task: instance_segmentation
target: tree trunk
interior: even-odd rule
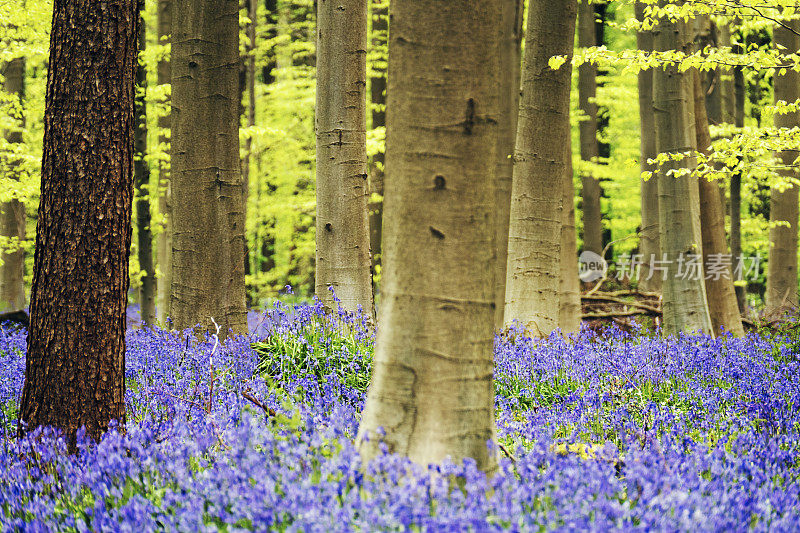
[[[733,264],[738,265],[741,260],[742,251],[741,240],[741,172],[736,172],[731,176],[730,189],[730,244]],[[744,127],[746,89],[744,79],[744,68],[735,68],[733,72],[734,112],[734,123],[737,128]],[[746,313],[746,286],[736,285],[735,287],[740,313]],[[736,45],[734,52],[742,53],[742,45]]]
[[[381,263],[381,251],[384,185],[384,171],[385,157],[383,152],[379,152],[373,155],[370,170],[370,201],[368,205],[370,233],[370,245],[373,273],[377,272]],[[373,129],[386,126],[386,86],[387,82],[385,67],[379,67],[373,63],[372,68],[373,74],[370,78],[371,124]],[[386,48],[388,36],[388,0],[371,0],[370,5],[372,25],[371,31],[373,53]],[[376,284],[374,288],[374,294],[378,294],[379,288]]]
[[[703,260],[703,264],[708,269],[710,264],[716,267],[706,272],[706,292],[711,321],[715,332],[720,332],[721,328],[737,336],[744,336],[744,331],[733,284],[733,272],[725,234],[725,217],[720,200],[720,190],[718,184],[710,181],[701,176],[699,180],[699,189]],[[705,107],[706,95],[698,71],[693,68],[695,128],[698,152],[710,154],[711,140],[708,120]]]
[[[676,177],[667,174],[670,169],[691,168],[694,164],[692,157],[680,161],[674,161],[662,166],[658,179],[660,244],[663,257],[667,262],[666,277],[663,281],[664,334],[701,332],[712,335],[712,327],[706,298],[704,274],[702,266],[702,244],[699,209],[699,189],[697,180],[689,176]],[[696,144],[693,115],[693,81],[690,73],[681,72],[676,65],[656,69],[653,74],[656,145],[659,153],[681,153],[694,150]],[[676,50],[689,51],[691,42],[687,23],[661,19],[654,30],[654,48],[659,51]],[[689,272],[686,263],[689,259],[699,263],[698,268]],[[661,0],[663,6],[666,0]]]
[[[371,265],[369,245],[368,196],[366,142],[366,89],[367,7],[366,0],[320,0],[318,8],[316,135],[317,139],[317,166],[316,269],[315,292],[320,301],[329,309],[337,309],[336,297],[344,310],[355,312],[359,307],[368,315],[373,315]]]
[[[160,325],[167,327],[168,319],[171,315],[173,232],[172,198],[169,160],[159,161],[159,212],[163,218],[161,230],[157,236],[157,259],[159,274],[157,293],[157,318]],[[158,35],[160,45],[164,46],[171,42],[172,10],[172,0],[158,0]],[[158,120],[160,150],[169,153],[170,140],[165,133],[171,126],[171,111],[164,116],[160,116]],[[171,83],[171,67],[169,57],[159,60],[157,67],[157,84],[162,87]],[[169,110],[171,105],[168,99],[167,104]]]
[[[182,329],[200,324],[204,330],[213,332],[217,322],[223,339],[231,329],[235,333],[246,332],[244,272],[244,205],[239,153],[238,76],[239,53],[238,44],[238,1],[175,0],[173,4],[171,169],[174,231],[173,240],[172,317],[177,328]]]
[[[599,151],[597,136],[598,130],[598,109],[595,101],[597,85],[597,67],[589,62],[579,66],[578,84],[579,100],[579,108],[583,115],[579,124],[581,160],[588,162],[597,162]],[[600,254],[603,249],[603,234],[601,201],[602,191],[599,181],[588,171],[582,171],[582,180],[583,244],[583,249]],[[582,48],[596,46],[595,6],[584,0],[578,6],[578,45]]]
[[[77,429],[85,427],[89,435],[98,440],[112,420],[124,420],[126,302],[129,284],[128,266],[131,231],[133,156],[134,97],[139,19],[138,3],[132,0],[115,0],[99,10],[94,3],[57,1],[54,6],[44,124],[41,196],[39,207],[25,378],[20,407],[21,427],[53,426],[63,431],[71,449],[75,449]]]
[[[734,81],[734,77],[730,71],[718,69],[718,82],[720,87],[721,109],[721,122],[729,124],[735,124],[736,110],[735,112],[736,100]],[[729,23],[724,23],[718,27],[718,41],[720,47],[731,47],[732,43],[731,27]]]
[[[558,327],[560,308],[559,295],[562,275],[561,254],[561,241],[563,218],[564,177],[567,173],[566,150],[570,137],[569,114],[569,100],[571,85],[571,69],[565,66],[555,71],[548,67],[549,59],[557,54],[572,57],[577,5],[574,0],[560,0],[555,3],[537,3],[529,8],[525,57],[522,74],[522,88],[516,144],[510,220],[505,312],[505,323],[516,321],[535,336],[546,336]]]
[[[770,194],[770,222],[783,224],[769,228],[770,245],[768,263],[766,305],[766,313],[777,314],[798,307],[798,187],[795,185],[782,191],[773,187]],[[774,81],[775,93],[775,101],[782,100],[791,103],[800,98],[800,75],[789,68],[783,76],[776,72]],[[800,39],[794,32],[800,30],[800,20],[787,22],[791,30],[778,25],[774,32],[776,45],[785,47],[787,53],[796,53],[800,47]],[[775,114],[775,128],[791,128],[800,126],[800,112],[782,115]],[[794,161],[797,156],[796,151],[785,151],[777,154],[781,162],[786,168],[780,174],[796,177]]]
[[[251,185],[250,181],[253,153],[252,131],[256,123],[256,61],[255,57],[257,44],[256,34],[257,24],[257,0],[246,0],[249,22],[246,27],[247,41],[247,56],[245,66],[245,83],[248,100],[246,112],[247,125],[251,130],[245,139],[244,157],[242,163],[242,178],[244,223],[245,231],[247,231],[247,217]],[[258,248],[256,239],[250,244],[245,237],[244,263],[245,275],[255,273],[256,269],[250,267],[255,265],[254,257]],[[246,291],[246,304],[248,308],[252,305],[252,294]]]
[[[642,257],[638,288],[646,292],[660,292],[662,287],[662,276],[650,268],[654,261],[660,259],[660,250],[658,196],[658,180],[654,176],[647,180],[642,180],[640,184],[641,202],[641,229],[639,251]],[[657,157],[655,123],[653,104],[653,70],[642,70],[638,76],[640,123],[640,167],[642,172],[655,172],[655,168],[646,161]],[[650,30],[637,32],[637,41],[639,50],[650,53],[653,49],[653,34]],[[637,20],[644,20],[645,4],[637,2],[635,6]]]
[[[358,438],[363,455],[368,459],[378,453],[378,429],[383,428],[388,449],[424,465],[451,457],[455,462],[471,456],[482,470],[495,470],[497,454],[486,446],[495,436],[493,373],[494,269],[496,140],[499,133],[499,44],[500,0],[427,0],[391,3],[387,120],[388,129],[383,286],[374,370]]]
[[[704,96],[704,115],[708,124],[718,126],[722,125],[728,113],[725,106],[729,103],[725,100],[726,82],[723,81],[723,70],[719,68],[699,74],[701,91]],[[696,35],[695,39],[696,49],[701,51],[709,47],[715,48],[721,44],[719,40],[720,36],[717,25],[713,22],[709,16],[697,16],[694,21]],[[724,218],[727,211],[726,189],[723,181],[717,181],[718,192],[716,201],[719,202],[722,215],[722,224],[723,236],[725,231],[725,222]],[[697,131],[697,140],[701,134]],[[721,168],[722,164],[717,164],[717,168]],[[701,208],[701,218],[704,212]],[[711,310],[713,321],[713,310]]]
[[[152,249],[151,217],[149,196],[150,172],[145,158],[147,151],[146,92],[147,88],[147,76],[145,65],[139,62],[137,66],[136,78],[137,92],[135,103],[134,172],[136,191],[136,208],[138,257],[140,268],[142,272],[140,291],[140,316],[144,324],[151,325],[155,323],[156,280]],[[140,20],[139,51],[144,53],[146,46],[146,30],[144,20]]]
[[[568,139],[566,145],[567,149],[566,158],[566,170],[563,181],[563,221],[561,231],[561,271],[558,328],[565,334],[579,332],[582,316],[579,271],[578,267],[577,238],[575,222],[575,206],[571,139]]]
[[[19,247],[13,250],[3,251],[0,255],[0,313],[24,309],[26,301],[24,279],[25,255],[21,246],[25,238],[25,205],[17,199],[13,199],[0,205],[0,236],[18,240]],[[3,91],[18,98],[21,106],[24,98],[25,76],[25,58],[15,58],[6,64],[3,73],[5,80]],[[23,121],[16,129],[5,133],[5,138],[8,143],[14,144],[22,142]],[[17,180],[20,178],[14,172],[19,163],[15,161],[6,161],[10,171],[7,177]]]
[[[500,49],[500,110],[500,134],[497,140],[497,167],[496,230],[497,264],[495,303],[495,328],[500,329],[504,326],[505,292],[510,210],[513,169],[513,155],[515,144],[519,107],[522,29],[524,3],[520,0],[501,0]]]

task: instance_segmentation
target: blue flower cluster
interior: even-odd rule
[[[320,304],[289,307],[278,304],[266,313],[249,317],[252,334],[215,346],[214,339],[148,328],[128,331],[126,371],[128,419],[124,433],[112,429],[98,445],[81,436],[78,455],[66,455],[63,441],[46,429],[16,439],[16,410],[24,373],[25,333],[0,331],[0,522],[3,530],[147,531],[154,530],[208,531],[273,530],[285,531],[416,530],[530,531],[536,530],[797,531],[800,527],[800,358],[790,338],[751,335],[742,339],[685,336],[671,339],[612,331],[600,337],[587,330],[573,339],[532,340],[513,330],[496,339],[496,373],[499,470],[487,477],[471,461],[422,468],[389,453],[363,466],[353,444],[365,395],[356,376],[369,376],[373,332],[367,320],[342,313],[326,316]]]

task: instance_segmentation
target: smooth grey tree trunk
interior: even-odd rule
[[[569,103],[571,84],[571,69],[565,66],[555,71],[548,66],[550,58],[557,55],[572,57],[577,5],[575,0],[560,0],[556,2],[531,4],[528,15],[525,56],[522,73],[522,92],[518,122],[511,203],[505,310],[505,323],[517,322],[534,336],[546,336],[558,327],[560,311],[559,295],[562,275],[561,250],[563,215],[564,178],[567,172],[567,146],[570,140]]]
[[[666,278],[663,282],[663,332],[668,335],[683,332],[713,334],[705,290],[699,205],[698,179],[689,176],[675,177],[667,173],[672,169],[691,168],[695,164],[692,157],[662,165],[658,178],[660,246],[663,257],[667,262]],[[677,65],[655,69],[653,75],[656,146],[659,153],[683,153],[694,150],[696,145],[693,110],[693,89],[691,73],[681,72]],[[659,51],[676,50],[689,51],[691,42],[689,28],[686,22],[673,22],[662,18],[654,30],[654,49]],[[700,261],[699,268],[687,273],[687,261],[693,258]]]
[[[200,324],[202,329],[213,332],[217,322],[223,337],[231,330],[236,333],[246,332],[244,272],[244,206],[239,151],[238,78],[239,52],[238,2],[234,0],[174,0],[172,33],[172,102],[171,171],[174,233],[173,238],[172,317],[178,330]]]
[[[170,171],[170,161],[159,161],[159,212],[162,217],[162,226],[157,236],[157,260],[159,275],[157,286],[157,302],[156,306],[158,323],[163,327],[167,327],[167,320],[171,315],[173,222]],[[164,46],[171,41],[172,9],[172,0],[159,0],[157,14],[159,43]],[[157,82],[160,87],[171,83],[171,66],[168,56],[159,61],[157,67]],[[171,125],[171,112],[158,118],[158,126],[160,131],[168,130]],[[169,153],[169,139],[167,135],[159,134],[159,150]],[[170,105],[168,100],[168,110]]]
[[[381,307],[373,373],[357,441],[366,460],[378,453],[378,440],[385,442],[390,451],[404,455],[421,464],[437,463],[448,457],[457,462],[471,456],[482,471],[496,469],[496,452],[486,446],[495,436],[493,373],[496,139],[500,132],[499,44],[500,0],[425,0],[391,3],[387,120],[388,133],[384,219],[384,262]],[[378,428],[386,432],[379,440]]]
[[[25,257],[21,244],[25,239],[26,227],[25,205],[16,198],[0,204],[0,236],[16,239],[21,246],[13,250],[3,251],[0,255],[0,306],[0,312],[13,311],[24,309],[26,305],[26,299],[24,281]],[[4,65],[3,76],[5,80],[2,88],[4,92],[17,97],[21,105],[24,98],[25,78],[25,58],[15,58]],[[17,129],[3,133],[8,143],[22,143],[22,132],[24,122]],[[12,171],[11,178],[19,180],[18,176],[13,175],[13,170],[18,164],[13,161],[6,161]]]
[[[496,235],[497,257],[495,327],[500,329],[504,326],[505,290],[511,194],[513,171],[513,157],[517,128],[517,121],[519,109],[522,29],[524,2],[520,0],[502,0],[501,5],[502,13],[500,43],[500,66],[501,101],[500,133],[498,137],[497,166]]]
[[[580,122],[580,154],[583,161],[596,163],[599,155],[598,135],[598,107],[595,101],[597,86],[597,66],[589,63],[584,63],[578,67],[579,72],[578,77],[579,107],[583,115]],[[603,234],[601,200],[602,192],[599,180],[588,172],[582,172],[583,249],[600,254],[603,249]],[[595,5],[583,0],[578,6],[578,46],[582,48],[597,46],[596,37]]]
[[[644,292],[661,292],[662,276],[651,269],[652,261],[660,258],[660,250],[658,198],[658,181],[655,176],[647,180],[641,180],[640,186],[641,204],[641,223],[639,251],[643,257],[639,277],[638,288]],[[647,161],[656,157],[655,119],[653,105],[653,69],[638,72],[638,86],[640,121],[640,167],[642,172],[656,170]],[[653,35],[650,30],[637,32],[637,42],[639,50],[650,53],[653,49]],[[635,6],[637,20],[644,20],[645,4],[638,1]]]
[[[766,301],[766,312],[770,314],[778,314],[798,307],[798,187],[795,185],[782,191],[773,187],[770,194],[770,221],[773,226],[769,229],[770,245],[768,263]],[[774,83],[775,91],[775,101],[795,102],[800,96],[800,74],[789,69],[782,75],[776,72]],[[796,53],[800,47],[800,39],[794,32],[800,31],[800,21],[787,22],[791,29],[778,26],[774,29],[775,43],[785,48],[785,53]],[[777,154],[781,163],[787,168],[781,171],[782,175],[797,177],[797,173],[793,165],[798,153],[794,151],[785,151]],[[791,128],[800,126],[800,112],[775,116],[775,126],[779,128]]]
[[[573,178],[574,172],[572,161],[572,148],[571,139],[567,141],[566,168],[563,181],[563,208],[562,212],[563,220],[561,231],[561,273],[559,303],[559,315],[558,328],[565,334],[579,332],[582,316],[580,285],[577,248],[577,239],[575,219],[575,194]]]
[[[317,144],[316,189],[317,196],[315,290],[317,298],[329,309],[336,309],[335,296],[346,311],[354,312],[361,308],[368,316],[373,314],[373,299],[369,240],[367,160],[366,149],[366,84],[367,0],[318,0],[316,140]]]

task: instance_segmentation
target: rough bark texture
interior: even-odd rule
[[[521,55],[522,23],[524,5],[521,0],[501,0],[500,49],[500,102],[501,110],[497,152],[496,225],[497,264],[495,303],[495,327],[499,329],[503,327],[509,224],[514,152],[519,108]]]
[[[358,439],[367,459],[377,453],[378,428],[384,428],[387,448],[422,464],[438,462],[449,456],[456,461],[471,456],[484,471],[496,469],[496,453],[486,446],[495,436],[493,373],[494,267],[496,142],[499,131],[499,44],[500,0],[429,0],[392,3],[389,55],[387,174],[385,195],[383,289],[373,374]]]
[[[548,67],[549,59],[556,55],[572,56],[577,6],[575,0],[560,0],[556,2],[531,4],[528,15],[525,56],[522,73],[522,89],[516,143],[510,218],[505,310],[505,323],[516,321],[534,335],[545,336],[558,327],[560,282],[562,277],[561,254],[564,178],[567,171],[566,150],[570,138],[569,119],[569,100],[571,84],[571,71],[566,66],[554,71]]]
[[[651,270],[652,260],[660,258],[659,216],[658,205],[658,181],[656,176],[646,180],[642,180],[640,185],[641,203],[641,225],[639,251],[643,256],[638,286],[640,290],[647,292],[660,292],[662,287],[662,276]],[[653,105],[653,69],[641,71],[638,76],[640,123],[640,167],[642,172],[655,170],[654,166],[647,163],[648,160],[656,157],[658,153],[656,148],[655,119]],[[653,35],[650,30],[637,32],[637,41],[639,50],[649,52],[653,50]],[[636,16],[638,20],[644,20],[645,4],[636,2]]]
[[[159,273],[157,292],[157,318],[160,325],[167,326],[167,320],[171,315],[173,223],[170,171],[170,161],[159,161],[159,213],[164,217],[161,230],[157,237],[157,261]],[[165,45],[171,41],[172,7],[172,0],[158,0],[158,35],[160,44]],[[171,67],[169,59],[162,59],[157,66],[157,82],[161,86],[171,83]],[[171,112],[165,116],[159,117],[158,124],[160,130],[164,131],[169,130],[171,123]],[[162,150],[169,152],[169,139],[165,133],[159,136],[159,143]]]
[[[566,169],[563,182],[563,219],[561,231],[561,273],[559,303],[559,313],[558,328],[565,334],[570,334],[579,331],[582,317],[580,286],[577,247],[577,238],[575,220],[575,196],[573,177],[572,152],[571,139],[566,142],[567,149],[566,160]]]
[[[385,159],[383,151],[373,155],[369,181],[370,201],[368,205],[370,233],[370,245],[373,273],[375,273],[381,264],[383,203],[384,185],[384,169]],[[386,126],[386,86],[387,82],[385,69],[378,68],[374,63],[372,67],[374,73],[370,80],[371,120],[373,129]],[[387,45],[388,31],[388,2],[384,0],[370,0],[370,10],[372,21],[371,33],[373,49],[385,49]],[[378,295],[379,287],[376,283],[374,291]]]
[[[360,307],[367,314],[372,314],[372,285],[369,241],[367,161],[366,148],[366,93],[367,3],[363,0],[318,0],[316,137],[317,141],[316,190],[317,194],[315,288],[316,296],[327,308],[336,309],[335,297],[340,300],[342,308],[354,312]]]
[[[733,268],[729,261],[719,260],[730,256],[725,233],[725,217],[720,200],[719,185],[700,176],[699,181],[699,191],[702,241],[704,265],[716,264],[720,265],[720,270],[706,276],[706,292],[711,321],[715,332],[720,332],[721,328],[737,336],[744,336],[744,331],[733,284]],[[693,70],[694,92],[694,106],[695,126],[698,152],[710,153],[711,139],[709,131],[709,124],[705,108],[706,94],[698,72]]]
[[[594,64],[584,63],[578,67],[578,76],[579,108],[583,114],[579,126],[581,160],[589,162],[597,162],[599,147],[597,138],[598,128],[598,108],[595,102],[597,83],[597,68]],[[583,249],[600,254],[603,248],[603,234],[601,200],[602,192],[599,180],[587,172],[582,172]],[[595,6],[584,0],[579,4],[578,23],[578,45],[582,48],[596,46]]]
[[[173,267],[171,312],[175,327],[181,329],[200,324],[203,329],[214,332],[213,319],[219,326],[223,337],[231,330],[239,334],[246,331],[244,272],[244,205],[239,153],[238,76],[239,55],[238,44],[238,2],[234,0],[173,0],[172,67],[172,100],[171,171],[173,214]]]
[[[150,176],[149,168],[144,158],[147,152],[146,94],[147,84],[146,68],[144,64],[138,63],[136,76],[137,92],[135,103],[134,172],[136,192],[136,211],[138,255],[139,265],[142,272],[140,291],[140,313],[143,323],[150,325],[155,324],[156,286],[156,281],[153,257],[153,241],[151,229],[150,194],[149,190]],[[144,53],[146,46],[146,33],[143,19],[140,23],[139,51]]]
[[[664,333],[693,332],[713,333],[705,292],[704,273],[701,264],[698,275],[680,276],[681,261],[693,256],[702,259],[702,245],[699,210],[699,191],[697,179],[688,176],[676,177],[667,174],[670,169],[687,168],[695,163],[691,158],[663,165],[658,177],[660,245],[663,258],[668,262],[666,277],[663,281],[663,293]],[[661,153],[679,153],[694,150],[696,144],[693,115],[693,81],[690,73],[681,72],[677,66],[656,69],[653,76],[656,137],[657,150]],[[685,22],[672,22],[663,18],[654,30],[654,48],[661,51],[672,50],[689,50],[690,42],[689,28]]]
[[[109,0],[101,10],[96,3],[56,0],[54,7],[44,123],[44,145],[41,194],[38,218],[25,379],[20,407],[20,419],[28,428],[51,425],[63,431],[74,450],[76,431],[83,426],[97,440],[113,420],[125,420],[124,386],[125,339],[129,249],[131,241],[131,216],[133,157],[134,94],[139,16],[136,0]]]
[[[767,278],[766,307],[767,313],[779,313],[798,307],[798,186],[793,186],[782,191],[772,187],[770,195],[770,223],[790,224],[771,227],[770,232],[770,243]],[[774,83],[776,101],[795,102],[800,96],[800,74],[790,69],[783,75],[776,73]],[[800,38],[789,29],[780,26],[775,28],[775,44],[784,46],[787,53],[795,53],[800,47]],[[775,127],[791,128],[800,126],[800,112],[775,116]],[[785,151],[778,154],[781,163],[789,168],[781,172],[788,176],[798,176],[792,166],[797,155],[796,151]],[[795,20],[787,23],[794,32],[800,30],[800,21]]]
[[[25,306],[24,265],[25,256],[21,247],[12,251],[3,251],[0,258],[0,313],[10,311],[22,310]],[[16,237],[20,243],[25,239],[25,205],[16,199],[0,204],[0,236],[12,238]],[[4,82],[3,91],[9,94],[16,95],[21,101],[24,97],[25,63],[24,58],[15,58],[5,65],[3,71]],[[22,141],[22,124],[18,130],[5,132],[5,140],[10,143],[18,143]],[[13,173],[17,163],[13,161],[6,161],[11,171],[11,178],[18,179]]]

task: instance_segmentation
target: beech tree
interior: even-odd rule
[[[139,265],[142,273],[139,295],[141,320],[144,324],[153,325],[155,321],[156,285],[155,270],[152,249],[152,240],[150,202],[150,174],[149,167],[145,159],[147,151],[147,123],[146,100],[147,83],[146,66],[139,60],[136,76],[137,92],[135,102],[134,163],[138,255]],[[146,50],[146,27],[143,19],[140,23],[139,48],[140,54]]]
[[[599,155],[598,135],[598,107],[595,100],[597,91],[597,65],[585,62],[578,67],[579,108],[583,115],[579,124],[580,132],[580,154],[583,161],[596,162]],[[584,249],[600,254],[603,249],[603,234],[601,200],[602,192],[599,180],[589,172],[582,172],[583,245]],[[595,4],[587,0],[581,0],[578,13],[578,47],[585,48],[599,45],[597,38]]]
[[[500,102],[501,110],[499,134],[497,138],[497,173],[496,228],[497,266],[495,301],[495,325],[499,330],[504,326],[505,291],[511,194],[513,171],[513,155],[517,130],[517,122],[519,107],[522,28],[524,5],[522,0],[502,0],[501,5],[500,46]]]
[[[669,171],[693,167],[693,157],[681,160],[671,160],[662,166],[658,174],[659,230],[661,251],[666,262],[667,274],[663,284],[663,329],[666,334],[675,334],[679,332],[712,334],[712,328],[705,291],[699,206],[699,189],[697,180],[689,174],[674,174]],[[668,64],[656,68],[653,73],[653,99],[655,114],[656,148],[659,153],[675,154],[695,151],[696,144],[693,115],[693,81],[691,72],[683,72],[678,64]],[[654,49],[658,51],[676,50],[689,51],[691,41],[688,24],[684,21],[662,17],[654,29]],[[661,7],[668,2],[661,0]]]
[[[360,307],[365,313],[372,314],[372,287],[368,209],[368,184],[366,144],[366,84],[367,0],[318,0],[316,137],[317,141],[316,190],[317,198],[315,288],[316,296],[329,308],[336,309],[333,291],[346,311],[355,311]]]
[[[719,185],[700,175],[699,180],[699,192],[703,261],[706,266],[716,262],[715,271],[706,276],[706,293],[711,321],[714,331],[718,333],[721,328],[738,336],[744,336],[744,331],[733,283],[733,270],[731,262],[724,259],[730,257],[725,232],[725,218]],[[705,104],[706,100],[706,93],[701,82],[700,75],[695,69],[693,75],[695,128],[698,152],[709,153],[711,149],[711,138]]]
[[[766,312],[775,314],[798,308],[798,191],[799,187],[791,182],[772,187],[770,195],[770,242],[767,279],[766,302]],[[774,80],[774,97],[776,102],[781,101],[793,103],[800,98],[800,74],[791,68],[783,72],[776,72]],[[784,47],[789,53],[798,51],[800,47],[800,38],[797,34],[800,29],[800,21],[792,20],[775,27],[774,32],[776,45]],[[783,176],[797,178],[797,172],[793,165],[798,153],[793,150],[785,150],[777,154],[781,164],[785,166],[780,172]],[[800,112],[775,114],[775,126],[779,128],[791,128],[800,126]]]
[[[24,309],[26,301],[24,279],[24,252],[21,245],[25,238],[25,206],[18,198],[13,198],[8,201],[0,203],[0,240],[9,239],[15,247],[10,250],[3,250],[0,254],[0,313]],[[21,106],[24,97],[25,75],[25,58],[17,57],[3,65],[1,74],[4,80],[2,88],[4,92],[16,96]],[[19,165],[14,153],[0,154],[0,162],[7,171],[7,177],[18,181],[18,176],[14,174]],[[23,122],[18,128],[5,132],[4,136],[8,143],[16,144],[22,141]]]
[[[536,2],[529,6],[525,53],[522,74],[522,88],[517,133],[511,202],[505,308],[505,323],[516,321],[534,335],[546,336],[558,327],[560,308],[559,296],[562,276],[561,249],[564,186],[563,182],[567,173],[567,146],[570,138],[569,117],[569,102],[571,83],[570,68],[550,68],[551,57],[558,56],[570,61],[572,56],[577,6],[575,0],[560,0],[548,3]]]
[[[223,337],[231,330],[237,333],[246,332],[244,269],[244,204],[239,152],[238,76],[239,54],[238,2],[234,0],[174,0],[172,14],[172,88],[171,181],[173,228],[173,247],[171,313],[175,327],[181,329],[198,325],[207,330],[214,331],[213,321],[219,325]]]
[[[41,194],[38,216],[25,377],[20,408],[21,429],[50,425],[62,430],[74,450],[76,431],[83,426],[92,437],[99,438],[111,421],[125,419],[124,389],[125,337],[132,199],[134,98],[139,12],[136,0],[111,0],[102,9],[95,3],[57,0],[54,4],[44,125]]]
[[[642,292],[660,292],[662,284],[662,275],[651,270],[652,262],[661,258],[659,230],[658,191],[658,179],[651,178],[642,181],[640,186],[641,204],[641,222],[639,250],[643,258],[638,287]],[[655,119],[653,107],[653,68],[638,72],[638,85],[640,128],[640,165],[642,172],[652,172],[655,168],[647,162],[658,155],[656,147]],[[653,52],[653,33],[649,30],[641,30],[637,32],[637,48],[644,52]],[[643,21],[645,17],[645,4],[637,2],[635,6],[637,20]]]
[[[387,117],[387,136],[382,296],[372,378],[358,436],[359,447],[367,460],[377,453],[379,440],[391,450],[422,464],[436,463],[449,456],[456,461],[472,456],[482,470],[494,470],[497,454],[486,446],[495,434],[493,376],[496,141],[500,128],[499,47],[500,0],[426,0],[417,2],[394,2],[391,7]]]
[[[567,141],[566,166],[563,181],[561,243],[561,273],[559,301],[559,315],[558,326],[562,333],[567,334],[579,331],[582,317],[580,284],[577,248],[577,237],[575,219],[575,194],[573,178],[574,171],[572,163],[572,148],[571,139]]]
[[[160,160],[159,165],[159,212],[161,216],[162,225],[157,236],[157,261],[159,273],[157,284],[157,318],[160,325],[167,326],[167,319],[171,314],[173,223],[171,185],[169,174],[169,160]],[[172,10],[172,0],[158,0],[157,15],[159,46],[168,46],[171,40]],[[167,113],[160,115],[158,120],[159,132],[159,147],[168,152],[169,138],[167,133],[171,125],[170,103],[168,98],[167,102]],[[171,67],[168,54],[163,54],[157,65],[157,82],[160,88],[171,83]]]

